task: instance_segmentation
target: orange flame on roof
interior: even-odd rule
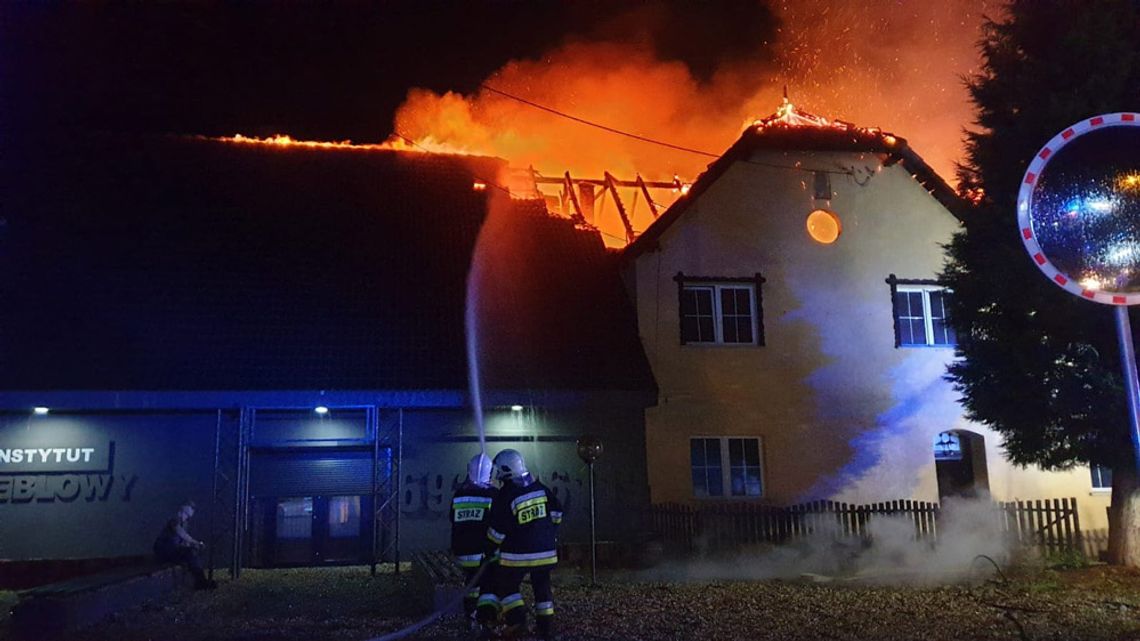
[[[774,114],[766,118],[754,120],[751,125],[759,129],[763,129],[771,127],[811,127],[835,129],[854,132],[876,136],[882,139],[885,144],[892,147],[898,143],[898,139],[894,135],[884,132],[880,127],[859,127],[841,120],[830,120],[824,117],[798,110],[785,94],[780,105]]]
[[[277,134],[265,137],[247,136],[239,133],[232,136],[218,137],[204,137],[209,140],[237,144],[288,147],[298,147],[318,149],[367,150],[377,150],[456,155],[485,155],[455,145],[438,142],[429,137],[413,142],[396,135],[391,136],[388,140],[382,143],[355,143],[350,140],[332,141],[318,141],[297,139],[285,134]]]
[[[740,133],[739,123],[755,124],[757,115],[780,103],[781,85],[789,81],[798,103],[813,105],[842,120],[820,119],[819,125],[847,127],[849,122],[879,125],[903,135],[948,180],[954,179],[954,161],[961,151],[961,129],[971,123],[972,114],[961,76],[974,70],[980,60],[975,46],[987,0],[951,0],[940,3],[897,3],[871,7],[857,0],[780,0],[771,4],[782,22],[778,43],[756,43],[756,52],[727,61],[710,76],[699,79],[678,59],[658,57],[627,28],[603,39],[569,38],[537,57],[510,61],[486,79],[489,85],[542,106],[618,130],[716,154],[728,148]],[[573,175],[640,174],[648,180],[664,180],[676,173],[692,178],[704,170],[710,159],[621,137],[481,89],[469,94],[413,89],[395,117],[396,129],[418,141],[427,136],[471,149],[488,150],[520,167],[530,166],[555,177],[569,169]],[[776,114],[784,122],[806,115],[789,101]],[[629,26],[618,14],[613,26]]]

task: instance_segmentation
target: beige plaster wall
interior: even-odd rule
[[[1107,498],[1091,494],[1087,468],[1057,474],[1013,468],[1002,457],[998,435],[964,419],[955,391],[941,378],[954,351],[944,348],[896,348],[888,275],[906,279],[933,279],[943,265],[943,248],[960,224],[899,165],[884,168],[875,154],[834,153],[766,154],[754,155],[755,163],[738,162],[691,204],[690,209],[661,236],[658,250],[642,254],[631,266],[632,291],[636,292],[640,335],[660,388],[659,405],[647,411],[648,467],[652,501],[692,501],[689,454],[689,436],[761,436],[763,444],[765,501],[780,504],[819,498],[861,502],[901,499],[937,500],[932,440],[942,430],[967,429],[983,434],[992,492],[998,500],[1077,496],[1092,527]],[[677,273],[701,277],[747,277],[761,272],[765,346],[680,345]],[[806,234],[805,219],[810,210],[821,206],[838,214],[844,231],[833,245],[818,244]],[[833,200],[813,201],[812,173],[768,167],[763,162],[789,166],[797,161],[805,167],[850,168],[856,175],[831,174]]]

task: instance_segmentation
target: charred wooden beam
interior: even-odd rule
[[[639,187],[650,209],[653,218],[656,219],[659,214],[656,205],[651,197],[649,193],[647,184],[638,173],[635,182],[636,186]]]
[[[565,190],[564,197],[568,197],[571,202],[573,207],[573,212],[569,216],[575,223],[582,224],[588,224],[585,218],[574,187],[574,182],[568,170],[562,180],[555,182],[562,182]],[[540,179],[536,178],[536,181]]]
[[[632,226],[632,224],[618,193],[616,181],[607,170],[604,174],[605,187],[611,192],[619,215],[625,229],[627,242],[631,243],[636,239],[636,234]]]

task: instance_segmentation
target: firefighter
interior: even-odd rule
[[[456,489],[450,509],[451,535],[451,551],[464,573],[466,585],[470,586],[463,600],[464,611],[474,628],[476,624],[474,618],[477,601],[482,591],[481,586],[488,586],[491,575],[490,567],[485,570],[478,584],[470,585],[483,563],[486,535],[493,498],[497,491],[491,481],[491,460],[482,452],[469,460],[466,481]]]
[[[500,451],[493,461],[494,472],[503,485],[493,502],[487,536],[490,546],[498,548],[499,560],[494,582],[497,607],[506,626],[506,636],[520,636],[526,633],[527,615],[520,589],[523,579],[529,574],[534,593],[534,608],[537,632],[541,639],[552,639],[554,610],[551,583],[551,572],[557,563],[557,531],[562,518],[562,506],[552,492],[528,472],[522,455],[513,449]],[[480,617],[486,627],[486,617]]]

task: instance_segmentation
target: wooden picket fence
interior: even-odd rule
[[[1022,545],[1039,548],[1043,552],[1052,554],[1064,551],[1082,549],[1082,537],[1076,498],[1058,499],[1051,499],[997,503],[995,506],[1002,531],[1007,533]]]
[[[753,544],[783,544],[810,537],[827,536],[834,538],[869,538],[868,524],[876,517],[886,516],[907,519],[913,522],[916,539],[936,541],[941,507],[936,503],[908,499],[859,505],[830,501],[816,501],[785,507],[746,503],[727,503],[705,504],[698,507],[674,503],[656,504],[650,508],[649,521],[667,548],[677,552],[690,553],[699,550],[726,550]],[[1081,535],[1075,498],[993,503],[994,516],[998,529],[1021,545],[1038,547],[1049,553],[1079,548]]]

